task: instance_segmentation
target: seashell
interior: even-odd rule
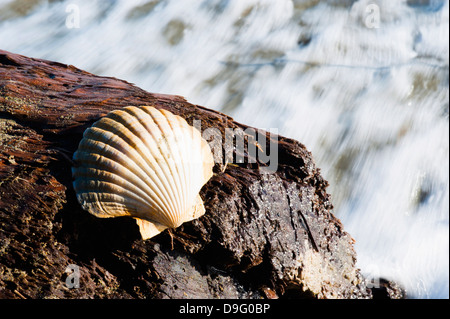
[[[199,130],[188,124],[184,119],[165,110],[159,110],[150,106],[130,106],[119,110],[112,111],[85,131],[78,148],[73,156],[76,166],[71,169],[74,179],[73,184],[78,200],[84,209],[98,217],[109,217],[130,216],[136,219],[143,239],[147,239],[156,235],[167,228],[175,228],[186,222],[202,216],[205,211],[199,192],[202,187],[212,176],[213,158],[209,145],[202,137]]]

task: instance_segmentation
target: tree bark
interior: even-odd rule
[[[242,133],[248,143],[251,138],[243,131],[249,127],[236,122],[227,115],[187,102],[183,97],[150,93],[119,79],[94,75],[70,65],[30,58],[0,50],[0,297],[7,298],[262,298],[293,297],[306,298],[371,298],[372,294],[355,265],[354,241],[333,213],[330,198],[326,191],[327,184],[304,145],[294,140],[264,132],[266,138],[277,146],[278,168],[275,173],[264,173],[260,168],[266,165],[258,159],[252,162],[248,154],[244,153],[244,163],[216,163],[214,175],[199,193],[205,202],[206,214],[198,219],[144,241],[140,238],[137,225],[129,218],[99,219],[84,211],[78,203],[72,186],[71,159],[85,129],[110,111],[130,105],[150,105],[168,110],[183,117],[193,126],[195,120],[201,120],[201,129],[216,128],[225,136],[225,129],[230,128]],[[213,141],[221,147],[222,155],[228,153],[223,141]]]

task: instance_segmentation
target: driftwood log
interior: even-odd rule
[[[78,203],[72,186],[71,159],[84,130],[109,111],[130,105],[150,105],[168,110],[183,117],[192,125],[194,120],[200,120],[202,129],[213,127],[223,132],[227,128],[248,128],[226,115],[188,102],[182,97],[149,93],[129,83],[115,78],[96,76],[70,65],[26,57],[0,50],[0,298],[279,298],[370,298],[374,295],[355,266],[356,254],[353,247],[354,241],[333,213],[327,186],[307,149],[300,142],[280,136],[275,138],[278,154],[278,169],[274,174],[261,173],[260,163],[217,163],[214,175],[200,193],[205,202],[206,214],[199,219],[145,241],[141,240],[137,225],[130,218],[99,219],[84,211]]]

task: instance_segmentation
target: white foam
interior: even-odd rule
[[[257,0],[173,1],[160,1],[152,8],[147,0],[105,2],[85,0],[41,2],[27,15],[0,22],[0,45],[3,49],[31,56],[64,62],[92,72],[128,80],[149,91],[182,95],[192,102],[227,112],[241,122],[258,127],[277,128],[279,133],[299,140],[311,151],[325,178],[330,181],[335,213],[343,221],[345,228],[356,240],[359,267],[368,275],[388,277],[403,284],[410,296],[421,298],[448,298],[449,187],[448,92],[448,0],[437,10],[411,6],[404,1],[344,1],[339,5],[310,2]],[[80,28],[70,29],[66,24],[68,4],[76,4],[80,10]],[[1,17],[5,15],[9,0],[0,0]],[[374,3],[379,9],[379,20],[372,16]]]

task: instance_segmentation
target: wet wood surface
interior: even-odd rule
[[[150,105],[168,110],[183,117],[190,123],[200,120],[202,130],[213,128],[224,134],[226,128],[246,130],[248,127],[219,112],[187,102],[183,97],[150,93],[119,79],[94,75],[69,65],[27,57],[0,50],[0,297],[7,298],[297,298],[371,298],[372,294],[355,265],[356,257],[353,240],[333,213],[330,196],[326,192],[327,184],[305,146],[295,140],[266,134],[276,145],[278,165],[276,172],[267,174],[259,170],[265,163],[249,163],[248,158],[242,163],[217,163],[212,177],[200,193],[205,202],[206,214],[199,219],[145,241],[141,240],[135,222],[130,218],[99,219],[84,211],[76,200],[71,177],[72,156],[86,128],[110,111],[130,105]],[[73,288],[74,274],[78,275],[79,285]],[[228,152],[221,143],[223,153]]]

